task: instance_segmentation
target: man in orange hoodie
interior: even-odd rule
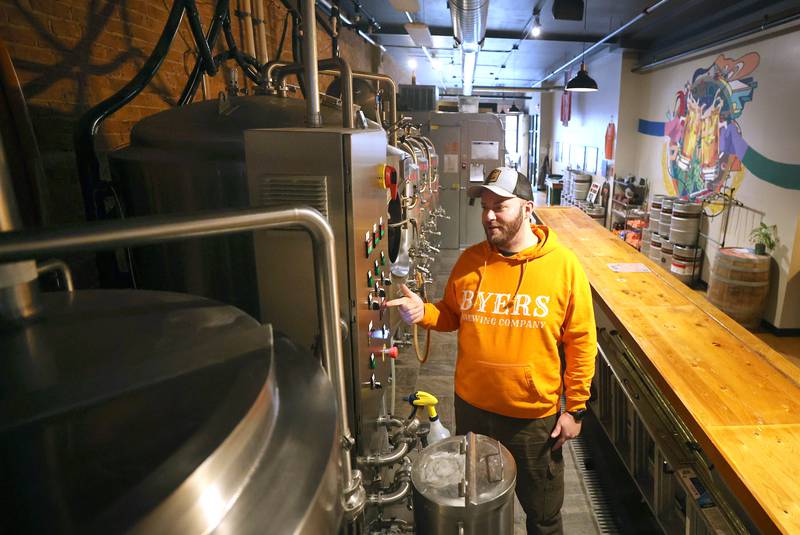
[[[440,331],[459,330],[455,382],[456,433],[462,435],[470,431],[494,437],[507,447],[517,462],[517,494],[527,516],[528,534],[563,534],[560,510],[564,494],[562,445],[579,434],[594,371],[596,351],[596,334],[589,281],[574,254],[558,242],[555,234],[550,228],[529,224],[533,208],[531,184],[524,175],[511,168],[497,168],[488,175],[482,185],[469,188],[469,197],[481,199],[483,224],[487,240],[465,250],[453,268],[440,303],[426,303],[403,285],[403,297],[387,302],[387,306],[397,306],[404,321]],[[560,403],[563,395],[567,410],[561,414]]]

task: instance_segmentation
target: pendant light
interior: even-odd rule
[[[520,110],[516,105],[515,103],[512,103],[512,105],[510,109],[509,110],[510,113],[519,113],[520,111]]]
[[[565,90],[572,92],[593,92],[598,90],[598,86],[596,81],[590,77],[586,68],[585,59],[585,41],[583,44],[583,51],[581,65],[580,69],[575,77],[566,84]],[[584,35],[586,35],[588,7],[587,8],[588,0],[584,1]]]

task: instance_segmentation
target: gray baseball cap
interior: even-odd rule
[[[470,198],[479,198],[484,190],[491,191],[500,196],[505,197],[518,197],[524,200],[533,201],[533,194],[530,182],[526,176],[514,169],[509,167],[500,167],[492,170],[486,177],[482,185],[471,186],[468,190],[467,193]]]

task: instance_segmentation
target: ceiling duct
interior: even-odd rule
[[[477,56],[485,36],[489,4],[489,0],[448,0],[448,6],[450,10],[453,23],[454,36],[462,51],[462,61],[463,95],[472,95],[472,88],[477,60]]]

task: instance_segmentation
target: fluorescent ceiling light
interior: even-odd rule
[[[414,13],[418,12],[420,9],[420,5],[419,0],[389,0],[389,2],[395,10],[400,11],[406,11]]]
[[[431,48],[433,47],[432,36],[427,25],[420,23],[406,23],[404,26],[407,32],[413,41],[417,46]]]
[[[462,73],[463,79],[463,94],[467,96],[471,96],[474,77],[477,61],[478,52],[471,52],[463,51],[462,57],[463,69]]]

